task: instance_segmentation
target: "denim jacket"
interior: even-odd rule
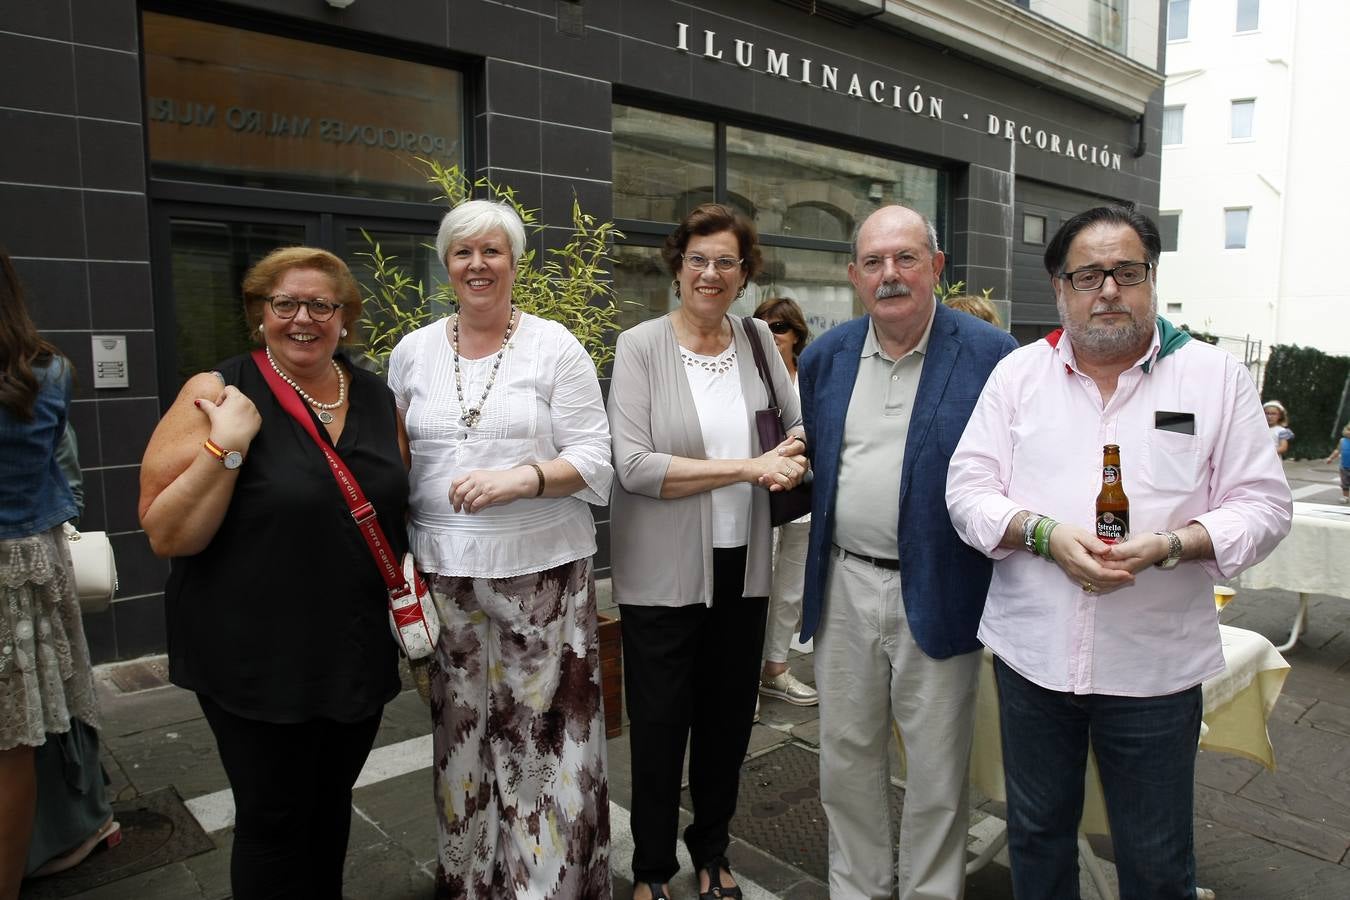
[[[33,368],[39,384],[32,422],[22,421],[7,408],[0,406],[0,539],[13,539],[42,533],[75,516],[76,509],[71,492],[57,462],[56,451],[64,433],[72,390],[71,371],[63,359],[54,357],[46,366]]]

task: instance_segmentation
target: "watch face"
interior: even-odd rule
[[[227,451],[221,460],[223,465],[227,469],[237,469],[242,465],[243,457],[239,451]]]

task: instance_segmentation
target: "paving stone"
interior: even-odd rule
[[[1350,869],[1315,859],[1301,853],[1216,822],[1197,821],[1196,831],[1197,883],[1214,891],[1221,900],[1232,898],[1251,898],[1255,900],[1302,900],[1350,896]]]
[[[1258,835],[1266,840],[1329,862],[1339,862],[1346,852],[1345,840],[1327,832],[1317,825],[1293,814],[1200,785],[1196,789],[1196,816],[1254,835]]]
[[[789,733],[757,723],[752,729],[746,756],[753,757],[787,742],[790,738]]]
[[[818,706],[803,707],[790,704],[784,701],[760,695],[762,723],[777,725],[783,724],[794,725],[813,720],[819,718],[819,711]]]
[[[233,829],[229,829],[210,836],[216,845],[216,849],[193,857],[183,862],[193,875],[204,900],[228,900],[232,895],[229,870],[233,838]]]
[[[379,748],[428,734],[431,730],[431,722],[429,709],[416,692],[416,690],[402,692],[392,701],[386,705],[374,746]]]
[[[354,806],[366,817],[372,820],[385,840],[396,842],[420,865],[433,864],[437,857],[437,829],[431,770],[427,768],[360,789],[354,793]]]
[[[1309,707],[1306,713],[1299,721],[1319,730],[1332,732],[1341,735],[1350,736],[1350,705],[1345,705],[1325,699],[1320,699]]]
[[[108,735],[104,743],[119,762],[124,773],[138,793],[147,793],[162,787],[174,786],[185,800],[229,787],[220,764],[214,737],[203,717],[192,721],[157,727],[124,736]]]
[[[198,900],[205,896],[192,870],[181,861],[170,865],[137,874],[79,894],[80,900],[158,900],[163,897],[175,900]]]
[[[390,841],[348,852],[344,871],[344,896],[363,900],[425,900],[431,894],[434,882],[433,877],[416,865],[412,858],[400,845]]]
[[[1241,757],[1201,750],[1197,756],[1195,777],[1197,783],[1229,793],[1236,793],[1265,769],[1261,764]]]
[[[100,673],[97,679],[101,718],[101,734],[105,736],[124,736],[155,728],[167,728],[172,725],[201,718],[202,712],[195,694],[172,685],[130,694],[118,692]]]
[[[793,737],[798,740],[813,747],[819,747],[819,719],[818,718],[803,723],[794,727],[791,732]]]

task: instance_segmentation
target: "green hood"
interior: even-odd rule
[[[1174,352],[1192,339],[1192,335],[1173,326],[1168,320],[1161,316],[1156,316],[1156,322],[1160,339],[1160,348],[1155,359],[1146,362],[1143,366],[1145,373],[1149,372],[1154,361],[1159,360]]]

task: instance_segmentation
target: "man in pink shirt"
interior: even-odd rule
[[[1263,559],[1289,531],[1293,502],[1279,460],[1271,451],[1258,393],[1247,371],[1230,355],[1177,330],[1157,313],[1156,273],[1161,244],[1155,223],[1131,209],[1098,207],[1064,223],[1044,253],[1063,328],[1001,360],[984,389],[948,468],[947,504],[960,537],[996,561],[978,637],[996,656],[1014,893],[1021,900],[1078,898],[1076,832],[1082,806],[1085,758],[1090,744],[1097,757],[1110,821],[1122,899],[1194,898],[1193,779],[1201,716],[1201,683],[1224,668],[1211,587]],[[1093,525],[1105,444],[1120,445],[1118,476],[1129,499],[1128,540],[1108,546],[1097,539]]]

